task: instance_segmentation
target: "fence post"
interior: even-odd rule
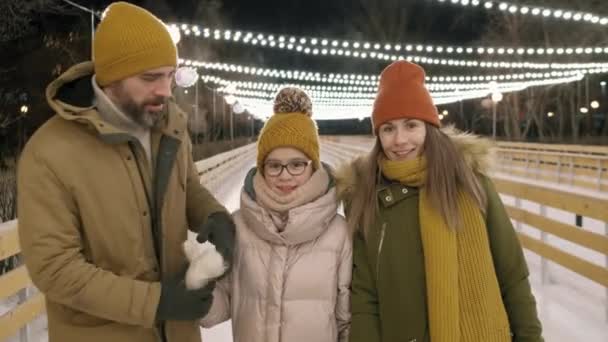
[[[561,155],[558,155],[557,170],[557,183],[560,184],[561,182],[561,172],[562,166]]]
[[[22,342],[30,342],[31,332],[30,322],[27,323],[27,324],[23,326],[20,330],[19,337],[19,341]],[[25,288],[20,290],[18,294],[19,302],[19,304],[22,304],[26,302],[30,294],[30,289],[31,288],[27,287]]]
[[[541,284],[544,285],[548,284],[550,282],[549,265],[547,259],[543,257],[541,257]],[[548,242],[548,234],[544,231],[541,230],[541,240],[544,244]],[[540,215],[544,217],[546,217],[546,208],[544,205],[540,205]]]
[[[570,163],[569,167],[570,177],[570,185],[573,185],[574,183],[574,156],[570,156]]]
[[[597,190],[600,191],[602,190],[602,186],[601,188],[602,182],[602,172],[603,170],[602,165],[602,161],[599,157],[597,160],[598,167],[597,180]]]
[[[519,220],[517,220],[516,223],[516,230],[519,232],[521,232],[523,228],[522,222]],[[515,206],[517,209],[521,209],[521,199],[517,197],[515,199]]]
[[[528,176],[530,171],[530,154],[527,152],[525,152],[525,159],[526,157],[525,164],[525,175]]]
[[[536,166],[535,175],[535,179],[540,179],[541,177],[540,172],[541,174],[541,167],[540,169],[541,159],[541,152],[537,152],[536,157]]]

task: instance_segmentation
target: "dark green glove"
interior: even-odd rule
[[[216,249],[230,266],[232,263],[235,240],[235,225],[231,216],[225,212],[215,212],[208,217],[204,225],[198,229],[197,241],[201,243],[208,241],[215,245]]]
[[[156,321],[173,320],[195,320],[204,317],[209,311],[213,301],[213,297],[212,293],[215,286],[215,281],[210,282],[207,286],[196,290],[190,290],[186,288],[184,278],[185,272],[172,279],[161,282],[161,294],[159,303],[156,313]]]

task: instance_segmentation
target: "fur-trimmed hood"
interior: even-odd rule
[[[461,132],[452,126],[448,126],[441,129],[455,144],[458,149],[463,153],[465,161],[476,173],[487,174],[492,167],[494,158],[493,148],[495,144],[491,140],[469,133]],[[369,157],[365,155],[361,155],[354,158],[354,159],[339,166],[335,172],[335,179],[338,199],[343,200],[349,199],[353,194],[359,183]]]

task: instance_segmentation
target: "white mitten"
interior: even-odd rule
[[[183,246],[186,257],[190,263],[185,277],[186,287],[189,289],[198,289],[207,285],[211,280],[223,275],[228,267],[220,253],[216,249],[214,245],[210,242],[200,243],[195,240],[188,239],[184,242]]]

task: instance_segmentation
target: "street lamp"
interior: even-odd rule
[[[196,132],[194,140],[195,146],[198,142],[198,133],[199,135],[198,126],[199,122],[198,120],[199,110],[199,106],[198,83],[199,77],[198,73],[196,69],[191,67],[181,67],[176,70],[175,75],[175,79],[176,85],[185,88],[183,93],[188,94],[188,88],[194,86],[195,86],[195,95],[194,118],[196,128]]]
[[[26,105],[22,105],[20,109],[20,112],[24,115],[28,113],[29,109],[30,108]]]
[[[229,95],[225,96],[225,102],[229,105],[230,111],[230,139],[232,143],[234,139],[234,129],[233,116],[234,118],[233,106],[237,101],[236,97],[232,95]]]
[[[251,121],[251,141],[253,141],[254,137],[254,126],[255,122],[254,118],[252,114],[249,114],[248,119],[249,120]]]
[[[496,137],[496,131],[497,111],[497,103],[503,100],[503,94],[497,91],[494,91],[491,96],[493,113],[492,135],[493,139],[497,138]]]
[[[229,95],[225,96],[225,101],[227,104],[232,106],[237,101],[235,97],[232,95]]]
[[[590,104],[591,108],[596,109],[597,109],[601,106],[600,105],[598,101],[592,101]]]
[[[548,112],[547,115],[549,118],[553,117],[554,116],[554,112]]]
[[[169,31],[171,38],[174,44],[176,45],[180,42],[181,38],[181,34],[179,28],[173,25],[169,26],[167,26],[167,30]]]
[[[233,110],[235,114],[242,114],[245,110],[242,104],[238,102],[235,102],[233,106]]]
[[[579,109],[582,114],[587,114],[589,112],[588,108],[584,107],[582,107]]]
[[[235,114],[242,114],[245,110],[244,106],[239,102],[235,99],[235,101],[231,108],[233,109],[231,111]],[[231,139],[233,139],[234,133],[233,121],[233,117],[231,114]]]

